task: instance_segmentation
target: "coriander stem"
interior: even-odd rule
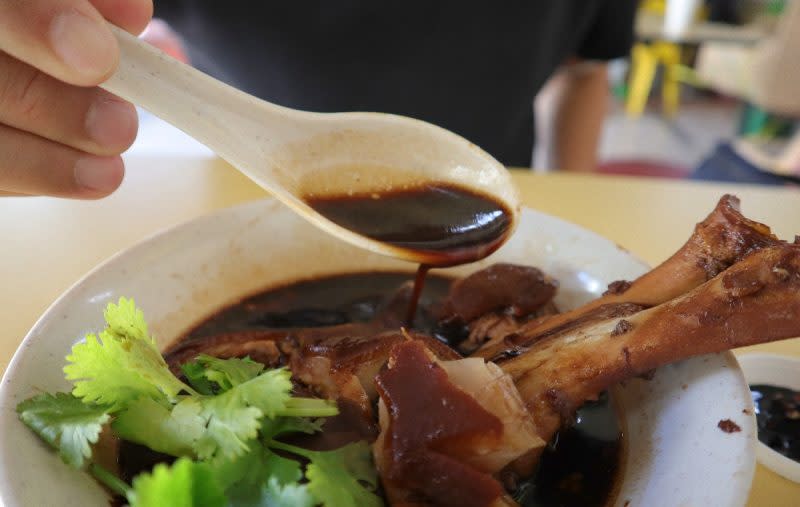
[[[308,407],[288,408],[280,411],[280,416],[293,417],[329,417],[337,415],[339,412],[336,407],[325,407],[321,408],[315,407]]]
[[[318,399],[316,398],[292,397],[287,400],[285,407],[279,415],[297,417],[328,417],[336,415],[339,413],[336,403],[329,400]]]
[[[288,444],[272,439],[271,438],[267,444],[268,447],[285,451],[310,459],[310,457],[314,452],[307,449],[302,448]]]
[[[113,492],[122,496],[126,496],[131,489],[129,485],[106,469],[98,464],[92,463],[89,467],[90,473],[103,485]]]

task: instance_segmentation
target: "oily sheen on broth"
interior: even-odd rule
[[[511,224],[511,213],[503,205],[492,198],[452,185],[440,183],[382,192],[307,197],[306,201],[314,210],[340,226],[377,241],[387,243],[402,249],[422,254],[426,264],[433,266],[448,266],[476,261],[488,255],[498,248],[507,238]]]

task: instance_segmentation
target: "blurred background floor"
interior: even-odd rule
[[[742,107],[733,101],[712,97],[694,97],[682,102],[680,111],[673,119],[662,116],[659,103],[651,103],[641,117],[633,118],[626,115],[623,105],[617,98],[609,96],[610,112],[606,120],[599,148],[599,165],[628,160],[659,162],[688,173],[710,154],[718,143],[735,137]]]

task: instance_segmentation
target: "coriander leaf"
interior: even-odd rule
[[[86,459],[92,455],[90,445],[97,442],[102,426],[109,421],[108,407],[84,403],[79,399],[68,393],[56,393],[55,395],[45,394],[35,396],[18,404],[17,411],[21,420],[45,441],[58,450],[63,461],[74,467],[81,467]]]
[[[248,358],[241,359],[237,358],[224,359],[220,359],[204,354],[200,354],[195,360],[196,363],[203,367],[206,379],[217,384],[222,391],[226,391],[236,386],[253,379],[259,375],[264,369],[263,365]]]
[[[109,303],[104,311],[104,317],[107,324],[107,330],[114,336],[121,339],[124,338],[141,340],[146,341],[152,341],[148,333],[148,327],[142,311],[136,307],[133,299],[120,298],[118,304]]]
[[[296,483],[282,485],[273,476],[269,481],[263,492],[259,507],[313,507],[317,503],[309,490],[308,486]]]
[[[277,416],[310,417],[321,417],[337,415],[338,410],[334,401],[313,398],[291,397],[291,372],[284,368],[271,370],[264,372],[264,366],[247,358],[241,359],[219,359],[202,354],[197,357],[196,362],[184,364],[184,373],[206,391],[214,392],[213,386],[217,386],[224,393],[236,387],[245,402],[260,409],[269,419]],[[212,383],[210,388],[199,379],[200,375]]]
[[[73,394],[77,397],[82,398],[88,403],[92,402],[107,403],[119,408],[132,399],[145,396],[155,399],[163,398],[161,391],[146,377],[128,367],[132,354],[136,353],[130,345],[114,339],[104,331],[99,338],[93,334],[87,335],[84,343],[76,344],[67,358],[70,364],[64,367],[67,380],[74,380]]]
[[[246,442],[256,437],[263,417],[274,418],[280,411],[284,410],[292,388],[289,371],[284,369],[268,371],[217,396],[206,396],[201,399],[203,409],[201,415],[208,421],[206,432],[200,439],[196,448],[198,457],[204,459],[215,457],[233,458],[246,452],[249,448]]]
[[[249,447],[247,441],[254,439],[257,435],[263,413],[257,408],[248,406],[236,388],[217,396],[206,397],[201,400],[202,406],[201,414],[207,422],[206,431],[198,441],[196,447],[197,456],[201,459],[207,459],[215,457],[234,458],[248,451]]]
[[[377,486],[376,471],[372,463],[370,448],[364,441],[347,445],[334,451],[322,452],[315,452],[310,456],[311,462],[306,469],[306,477],[308,481],[308,488],[318,501],[328,507],[367,506],[381,506],[383,501],[373,492]],[[366,483],[370,489],[361,484]]]
[[[128,501],[131,507],[161,507],[165,505],[172,507],[226,507],[226,501],[223,491],[214,476],[211,466],[205,463],[194,462],[186,458],[180,458],[170,466],[163,464],[156,465],[151,473],[144,473],[139,475],[134,479],[132,489],[128,494]]]
[[[322,454],[327,454],[334,463],[337,460],[341,462],[350,475],[373,490],[377,490],[378,482],[377,471],[373,461],[372,448],[367,442],[363,441],[352,443],[335,450],[330,453],[319,453]]]
[[[171,374],[153,339],[147,333],[147,328],[140,310],[136,309],[132,300],[121,298],[118,305],[110,303],[105,312],[108,326],[98,337],[93,334],[87,335],[84,343],[76,344],[67,358],[68,364],[63,368],[67,379],[74,381],[73,394],[86,402],[108,404],[118,409],[134,399],[148,397],[157,400],[167,399],[173,402],[180,391],[195,392]]]
[[[248,451],[235,458],[219,459],[211,463],[216,478],[226,492],[226,496],[231,496],[227,493],[246,493],[246,496],[254,496],[254,492],[266,483],[267,477],[263,475],[264,467],[264,457],[268,452],[260,442],[254,440],[247,443]]]
[[[276,441],[271,441],[269,447],[287,451],[306,458],[310,461],[306,468],[305,476],[308,481],[308,488],[317,501],[328,507],[349,507],[354,505],[372,507],[383,506],[381,499],[373,492],[377,487],[377,475],[373,465],[369,446],[364,442],[353,443],[332,451],[312,451]]]
[[[287,403],[291,397],[292,384],[290,379],[292,374],[287,368],[268,370],[255,378],[233,388],[230,392],[234,392],[249,404],[259,409],[267,418],[273,418],[285,411]]]
[[[250,507],[262,505],[266,486],[271,478],[276,480],[280,485],[295,484],[302,479],[301,465],[298,461],[282,457],[268,450],[258,441],[247,442],[250,450],[243,455],[234,459],[218,460],[213,464],[215,476],[225,490],[229,503],[228,507]]]
[[[200,403],[192,397],[187,397],[182,400],[170,410],[159,403],[149,398],[141,398],[131,403],[121,412],[117,414],[112,426],[117,435],[121,438],[144,445],[153,450],[175,456],[193,456],[195,444],[205,431],[206,420],[201,416],[202,407]]]
[[[271,451],[265,449],[263,465],[268,477],[276,479],[280,485],[292,484],[298,482],[302,477],[302,473],[300,463],[293,459],[283,457]]]
[[[232,385],[243,376],[233,376],[230,389],[215,396],[188,396],[171,411],[166,407],[159,408],[160,403],[153,401],[149,403],[140,398],[121,414],[115,427],[123,437],[143,444],[153,449],[175,455],[194,455],[201,459],[231,459],[249,451],[248,441],[255,439],[265,417],[272,418],[287,410],[287,404],[292,406],[290,372],[284,369],[267,371],[243,383]],[[299,399],[297,407],[290,410],[323,414],[331,413],[330,403],[323,400]],[[252,369],[249,364],[241,369]]]
[[[206,395],[211,395],[215,394],[215,386],[205,377],[205,368],[197,362],[189,362],[181,365],[181,369],[188,382],[199,394]]]

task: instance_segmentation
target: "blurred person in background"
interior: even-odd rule
[[[605,61],[627,55],[631,44],[635,1],[605,0],[513,3],[501,6],[472,2],[406,2],[389,5],[363,1],[300,3],[230,1],[222,3],[187,0],[158,0],[155,4],[155,17],[162,19],[184,39],[190,61],[202,69],[254,95],[288,107],[325,112],[362,110],[395,113],[428,121],[458,133],[482,147],[506,165],[530,167],[534,139],[533,98],[544,82],[560,67],[564,76],[553,126],[556,167],[571,170],[593,170],[608,93]]]
[[[800,118],[800,34],[800,1],[787,2],[786,10],[782,15],[774,32],[753,46],[720,42],[703,44],[699,49],[696,66],[697,74],[704,84],[719,92],[749,101],[773,113]]]
[[[155,15],[167,23],[153,25],[148,37],[195,66],[247,92],[284,106],[322,112],[362,110],[401,114],[431,122],[464,136],[509,166],[530,166],[534,136],[532,100],[543,83],[560,68],[564,76],[553,127],[555,167],[570,170],[593,170],[608,94],[605,61],[626,56],[631,46],[636,0],[563,0],[495,4],[457,1],[382,3],[353,0],[346,2],[283,2],[155,0]],[[132,144],[138,123],[132,106],[95,87],[111,74],[119,58],[118,49],[102,18],[138,34],[150,19],[153,6],[149,0],[0,0],[0,193],[96,198],[112,192],[121,182],[123,170],[119,154]],[[177,40],[165,26],[179,35]]]
[[[800,119],[800,26],[800,0],[786,2],[786,7],[774,31],[754,46],[725,43],[707,43],[699,48],[696,66],[697,75],[705,85],[718,92],[741,99],[769,113],[788,118]],[[800,129],[796,128],[794,136],[778,154],[765,154],[757,145],[746,140],[740,140],[732,144],[724,143],[695,171],[694,179],[722,180],[755,183],[783,184],[788,181],[782,177],[800,178]]]

